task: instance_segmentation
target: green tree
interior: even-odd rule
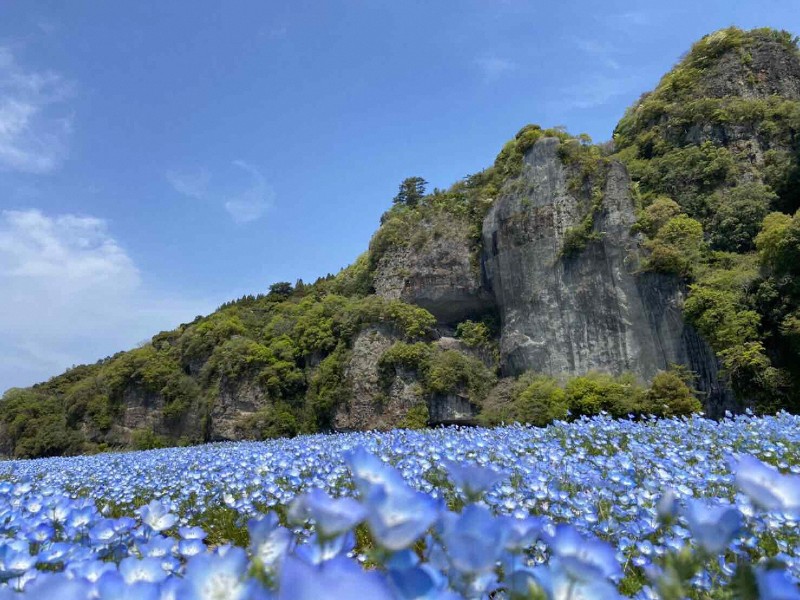
[[[645,244],[651,253],[647,262],[649,268],[658,271],[673,273],[686,277],[691,275],[695,266],[700,262],[704,245],[702,224],[686,215],[681,214],[668,220],[657,232],[654,238]]]
[[[425,189],[428,182],[421,177],[410,177],[403,180],[399,186],[398,194],[393,199],[393,204],[401,204],[409,206],[416,206],[425,194]]]
[[[777,195],[768,187],[760,183],[748,182],[731,189],[716,192],[711,201],[715,210],[710,225],[710,239],[712,247],[719,250],[735,252],[746,252],[754,249],[754,240],[772,203],[777,202]]]
[[[288,299],[294,293],[294,289],[291,283],[287,282],[277,282],[269,285],[269,290],[268,299],[275,301],[282,301]],[[302,285],[302,280],[299,281]]]
[[[659,196],[641,212],[636,224],[637,229],[643,232],[650,237],[654,237],[660,228],[664,225],[671,219],[681,214],[681,207],[673,200],[665,196]]]

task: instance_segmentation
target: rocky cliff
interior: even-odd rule
[[[685,288],[677,278],[655,273],[642,273],[642,236],[631,232],[637,217],[626,167],[616,160],[603,165],[594,185],[602,185],[593,192],[591,184],[570,192],[567,179],[575,176],[557,154],[562,143],[554,137],[538,141],[525,155],[521,175],[508,181],[483,223],[485,279],[494,296],[502,322],[500,344],[502,370],[515,375],[529,370],[559,376],[581,375],[593,370],[617,374],[630,370],[646,381],[673,364],[683,364],[699,374],[697,385],[708,394],[707,408],[716,414],[728,407],[713,352],[683,320],[682,310]],[[590,218],[586,246],[576,251],[566,252],[568,236]]]

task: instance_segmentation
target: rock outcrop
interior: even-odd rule
[[[424,219],[419,223],[413,238],[391,248],[380,258],[374,279],[374,286],[377,294],[390,299],[399,299],[422,307],[429,311],[442,323],[454,323],[483,312],[492,306],[492,298],[481,285],[481,270],[473,253],[468,224],[462,219],[447,213],[440,213]]]
[[[718,380],[716,357],[692,328],[685,324],[681,312],[683,288],[675,278],[662,275],[637,273],[640,260],[639,241],[631,231],[635,216],[626,167],[613,161],[608,168],[601,207],[594,218],[593,233],[598,239],[589,242],[585,249],[566,257],[563,252],[566,234],[585,219],[591,200],[567,190],[568,172],[558,155],[559,141],[551,137],[538,141],[525,157],[522,175],[507,184],[484,221],[483,236],[486,281],[496,300],[502,323],[500,346],[502,370],[508,375],[530,370],[558,376],[579,375],[594,370],[616,374],[630,370],[646,381],[673,363],[686,365],[699,374],[701,389],[710,395],[708,406],[713,412],[726,401]]]
[[[410,408],[425,402],[421,389],[414,373],[398,373],[388,389],[384,389],[380,381],[378,366],[378,362],[382,354],[399,340],[390,331],[380,327],[369,327],[360,332],[355,338],[349,363],[345,374],[351,385],[351,399],[337,408],[333,421],[334,427],[338,430],[386,429],[399,426]]]

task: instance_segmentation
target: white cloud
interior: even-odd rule
[[[489,82],[495,81],[499,78],[516,70],[518,66],[515,62],[494,56],[485,56],[475,60],[475,64],[483,75],[484,81]]]
[[[639,78],[634,74],[618,74],[608,75],[597,73],[581,80],[579,84],[566,88],[559,98],[553,102],[558,106],[577,109],[587,109],[604,105],[616,98],[639,88],[641,83]]]
[[[206,171],[181,171],[169,170],[165,175],[166,179],[175,190],[181,194],[193,198],[202,199],[207,195],[210,178],[210,174]]]
[[[234,175],[227,183],[238,189],[238,191],[224,193],[217,191],[210,185],[211,179],[210,172],[203,170],[171,170],[166,172],[165,176],[170,185],[182,195],[199,200],[221,203],[234,222],[241,224],[249,223],[259,219],[274,205],[275,193],[261,172],[254,166],[242,160],[236,160],[231,163],[238,172],[245,171],[247,180],[243,184],[241,175]]]
[[[645,26],[651,24],[651,15],[643,11],[629,11],[610,15],[610,21],[618,23],[621,27],[638,26]]]
[[[0,332],[0,394],[6,387],[27,385],[59,373],[73,364],[91,362],[120,350],[131,347],[162,329],[171,328],[211,309],[212,303],[170,299],[165,293],[147,289],[139,270],[121,245],[112,237],[104,220],[93,217],[71,215],[49,216],[37,210],[0,211]]]
[[[575,41],[578,49],[593,57],[594,60],[607,68],[614,70],[618,70],[621,68],[619,63],[612,56],[617,50],[615,47],[607,43],[591,39],[580,38]]]
[[[250,174],[251,183],[246,189],[229,197],[226,201],[224,206],[235,222],[240,223],[246,223],[254,221],[262,217],[273,204],[275,195],[274,191],[257,168],[241,160],[236,160],[232,164]]]
[[[65,158],[67,151],[67,141],[72,129],[72,116],[64,111],[64,101],[73,94],[73,85],[58,74],[50,71],[39,72],[26,70],[19,66],[8,48],[0,47],[0,169],[37,173],[47,173],[58,167]]]

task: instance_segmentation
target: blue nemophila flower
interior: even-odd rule
[[[119,571],[126,583],[130,584],[138,581],[142,581],[156,583],[163,581],[167,577],[167,573],[162,568],[161,561],[157,558],[147,557],[140,559],[133,557],[128,557],[119,562]]]
[[[415,491],[405,486],[388,488],[381,486],[373,486],[365,500],[367,511],[367,523],[376,542],[386,549],[395,551],[407,548],[431,526],[439,515],[439,503],[426,494]]]
[[[105,573],[117,570],[117,565],[113,563],[96,560],[90,560],[82,562],[67,564],[66,572],[71,573],[74,577],[86,579],[87,581],[94,582],[98,581],[101,576]]]
[[[470,500],[477,500],[488,490],[501,481],[507,478],[508,474],[486,467],[482,467],[475,465],[447,460],[442,461],[448,472],[450,479],[457,488],[463,491],[464,495]]]
[[[679,504],[677,496],[675,492],[672,488],[668,488],[661,496],[656,506],[657,516],[664,521],[668,521],[676,516],[679,508]]]
[[[203,597],[187,582],[187,566],[207,556],[225,557],[228,546],[215,551],[206,547],[198,531],[176,526],[194,523],[218,530],[205,511],[223,498],[243,519],[290,503],[298,492],[317,488],[334,497],[350,495],[346,456],[354,446],[365,448],[349,459],[362,505],[370,512],[389,508],[371,529],[401,551],[382,546],[378,578],[390,585],[394,597],[452,598],[454,594],[478,598],[517,580],[535,580],[530,564],[548,564],[538,575],[551,596],[566,596],[564,584],[571,584],[573,597],[614,597],[609,583],[578,580],[574,572],[586,572],[587,565],[574,557],[560,558],[545,542],[556,538],[555,522],[570,522],[588,541],[598,534],[610,542],[617,556],[650,572],[667,552],[683,550],[698,530],[675,524],[660,537],[657,501],[669,486],[680,499],[713,495],[731,498],[737,485],[722,456],[755,454],[766,458],[784,472],[800,474],[792,446],[800,433],[800,418],[783,413],[774,417],[752,419],[741,417],[716,422],[699,419],[646,420],[646,424],[590,417],[541,429],[518,427],[358,433],[269,441],[63,459],[0,462],[0,563],[16,553],[35,557],[37,565],[0,583],[0,600],[8,594],[24,599],[28,590],[56,576],[38,569],[67,571],[67,577],[92,586],[94,599],[103,591],[110,597],[137,597],[158,591],[161,600]],[[442,514],[444,492],[435,485],[438,466],[444,458],[511,472],[515,477],[488,488],[481,499],[493,517],[484,524],[500,523],[505,535],[496,569],[470,574],[456,569],[442,536],[446,524],[467,517]],[[279,584],[282,561],[288,557],[301,560],[318,575],[331,572],[324,563],[355,555],[353,530],[329,539],[306,511],[309,528],[290,531],[280,526],[274,512],[250,532],[251,552],[234,589],[241,597],[261,597],[266,593],[251,576]],[[723,584],[744,556],[764,557],[760,542],[767,535],[778,549],[774,557],[785,564],[791,580],[800,576],[800,564],[791,532],[796,520],[782,508],[763,512],[765,501],[745,503],[749,536],[731,541],[710,568],[692,581],[693,593]],[[73,499],[61,492],[79,483],[84,492],[112,506],[132,511],[139,493],[168,500],[164,508],[180,519],[161,533],[131,516],[109,519],[111,508],[98,512],[92,499]],[[135,565],[145,558],[156,559],[167,578],[163,582],[126,581],[117,564]],[[435,510],[431,526],[419,536],[388,525],[418,525],[412,506],[420,499]],[[589,452],[599,438],[623,449]],[[646,588],[636,595],[638,600],[654,600],[654,591]],[[775,600],[781,589],[777,584],[762,593]],[[541,521],[527,518],[532,511],[542,514]],[[758,483],[774,483],[772,473]],[[714,571],[723,575],[718,581],[709,575]]]
[[[387,576],[389,584],[397,596],[399,600],[461,600],[462,597],[451,591],[447,590],[447,579],[429,565],[421,565],[398,570],[390,569]]]
[[[576,579],[570,569],[566,568],[558,558],[552,560],[545,566],[534,567],[530,571],[540,591],[544,592],[546,600],[616,600],[622,598],[615,586],[603,578]],[[513,579],[515,590],[524,595],[517,596],[523,598],[536,598],[536,589],[530,579],[518,572]]]
[[[622,576],[622,569],[616,558],[616,553],[613,547],[608,543],[593,537],[581,535],[573,526],[561,524],[556,527],[555,533],[548,542],[554,556],[558,558],[562,568],[572,578],[586,582],[596,580],[610,579],[616,580]]]
[[[197,555],[205,551],[206,547],[204,541],[201,539],[183,539],[178,542],[178,553],[185,558],[189,558]]]
[[[349,467],[354,481],[359,490],[364,494],[368,492],[372,486],[379,485],[390,488],[405,488],[406,484],[401,474],[395,469],[389,465],[385,464],[382,460],[359,447],[355,450],[347,453],[344,458]]]
[[[797,586],[787,575],[785,571],[776,569],[770,570],[758,568],[755,572],[759,596],[759,600],[800,600],[800,591]]]
[[[115,524],[113,519],[101,519],[90,528],[89,533],[90,539],[96,544],[107,544],[113,542],[117,537],[117,532],[115,528]]]
[[[504,548],[507,530],[503,521],[496,519],[485,506],[474,504],[467,506],[460,515],[451,513],[445,514],[442,537],[450,562],[458,570],[465,573],[481,573],[494,568]]]
[[[0,557],[0,575],[5,578],[16,577],[35,566],[37,562],[37,557],[31,555],[27,547],[27,543],[20,544],[18,549],[7,546]]]
[[[377,571],[365,571],[359,565],[344,557],[340,557],[317,566],[313,566],[293,557],[287,557],[281,571],[278,600],[318,600],[322,598],[352,598],[376,600],[393,600],[393,595],[387,583]]]
[[[63,562],[65,558],[71,554],[75,554],[75,549],[73,545],[67,542],[56,542],[47,545],[41,549],[37,556],[37,561],[42,564],[54,564]]]
[[[502,523],[506,531],[505,548],[514,553],[519,553],[534,545],[540,535],[542,528],[542,519],[535,517],[518,518],[514,517],[502,516],[498,518]]]
[[[52,538],[55,532],[55,528],[46,523],[41,523],[37,525],[26,534],[27,539],[33,542],[42,543]]]
[[[317,535],[313,535],[303,544],[297,547],[295,554],[307,563],[316,565],[333,559],[339,556],[346,555],[354,550],[356,541],[353,532],[346,532],[348,533],[332,538],[329,537],[321,538]]]
[[[143,522],[153,530],[159,532],[171,528],[177,521],[178,517],[170,512],[169,506],[157,500],[153,500],[148,504],[140,508],[138,512]]]
[[[99,594],[100,600],[160,600],[160,592],[158,584],[146,581],[126,582],[122,575],[117,572],[109,572],[102,575],[96,583],[96,588]]]
[[[784,475],[773,467],[765,464],[750,455],[744,455],[733,461],[736,474],[735,479],[736,486],[757,506],[770,511],[777,511],[800,516],[800,475]]]
[[[741,528],[741,515],[737,509],[729,505],[713,504],[703,500],[687,499],[683,515],[695,542],[706,551],[712,554],[717,554],[723,551]]]
[[[92,584],[86,581],[70,579],[61,573],[42,573],[26,587],[23,595],[11,593],[1,598],[17,598],[21,597],[39,600],[53,599],[64,600],[86,600],[92,597],[93,591]]]
[[[204,540],[207,536],[206,532],[200,527],[180,527],[178,531],[181,538],[185,540]]]
[[[296,498],[290,509],[292,514],[299,519],[310,518],[314,521],[316,530],[320,537],[327,538],[335,537],[348,531],[364,520],[366,513],[365,508],[358,502],[351,498],[342,498],[334,499],[320,489],[313,489],[308,493]]]
[[[243,600],[249,597],[249,587],[245,579],[248,563],[247,555],[241,548],[233,547],[227,549],[225,553],[205,554],[192,558],[187,565],[183,585],[180,589],[179,597],[189,600]]]
[[[287,551],[292,541],[292,535],[288,530],[280,525],[277,517],[273,512],[263,517],[252,519],[248,522],[248,529],[250,537],[250,551],[254,557],[258,559],[264,568],[272,570],[278,565]]]

